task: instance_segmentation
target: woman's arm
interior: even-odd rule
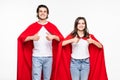
[[[87,40],[89,43],[90,45],[91,43],[95,45],[99,48],[102,48],[102,44],[101,43],[96,41],[91,38],[87,39]]]
[[[77,43],[79,41],[79,37],[78,39],[77,36],[73,38],[68,40],[64,40],[62,43],[62,46],[64,46],[71,43]]]

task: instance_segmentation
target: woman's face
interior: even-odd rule
[[[78,22],[77,28],[79,31],[83,31],[85,28],[85,21],[82,19],[81,18]]]

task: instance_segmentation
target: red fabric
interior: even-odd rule
[[[18,50],[17,57],[17,80],[32,80],[32,53],[33,45],[33,41],[24,42],[24,41],[27,36],[31,36],[35,34],[41,29],[42,25],[41,25],[36,22],[32,24],[26,29],[26,30],[22,32],[20,36],[18,38],[18,46],[17,50],[18,48],[17,52]],[[55,70],[56,68],[56,64],[58,60],[56,59],[59,58],[59,55],[57,55],[58,48],[58,44],[59,42],[55,40],[52,41],[53,57],[53,66],[52,71],[53,69],[51,79],[53,79]],[[59,31],[56,26],[49,22],[48,23],[44,25],[47,30],[52,34],[59,36],[60,40],[64,39],[63,38],[63,37]]]
[[[90,70],[89,79],[87,80],[108,80],[106,69],[105,64],[104,56],[104,52],[103,48],[97,48],[95,45],[91,44],[89,45],[90,57]],[[63,47],[62,46],[62,40],[59,45],[59,53],[61,57],[58,59],[57,59],[59,63],[58,65],[57,63],[57,67],[56,76],[55,80],[73,80],[71,79],[70,70],[70,63],[72,48],[71,44],[67,45]],[[91,34],[91,38],[97,41],[99,41],[92,35]],[[65,40],[72,38],[70,34]]]

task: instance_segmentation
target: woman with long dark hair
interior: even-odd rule
[[[94,35],[89,33],[88,31],[86,19],[83,17],[77,17],[74,24],[74,30],[62,41],[61,42],[59,48],[60,46],[62,47],[60,52],[61,52],[62,59],[60,59],[60,62],[64,62],[58,65],[61,66],[62,70],[64,67],[64,71],[62,73],[59,69],[59,74],[61,77],[64,73],[65,76],[64,77],[65,80],[96,80],[108,80],[106,72],[105,64],[104,59],[104,55],[103,46],[94,36]],[[60,79],[56,79],[59,80],[61,80]],[[61,79],[62,80],[62,78],[60,77]]]

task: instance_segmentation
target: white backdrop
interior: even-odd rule
[[[119,73],[120,75],[120,51],[119,47],[120,43],[120,35],[119,37],[120,32],[119,30],[120,24],[119,19],[120,21],[120,1],[118,0],[70,0],[58,0],[60,1],[54,0],[6,0],[0,0],[0,80],[16,80],[17,60],[17,38],[23,30],[27,28],[27,26],[36,21],[37,20],[36,15],[36,9],[39,4],[44,4],[48,6],[50,11],[50,12],[48,20],[55,24],[64,36],[64,37],[68,36],[66,35],[73,30],[73,26],[75,19],[79,16],[84,16],[87,20],[89,32],[95,35],[95,36],[104,46],[105,53],[105,57],[107,72],[109,80],[120,80]]]

